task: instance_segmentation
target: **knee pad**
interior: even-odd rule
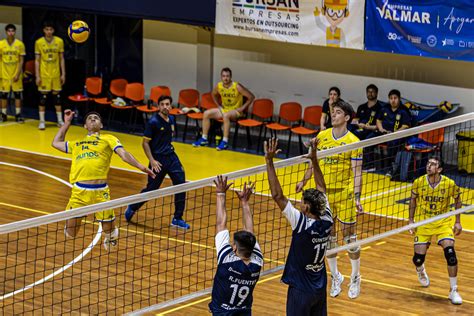
[[[18,100],[18,99],[22,99],[22,92],[14,92],[14,98]]]
[[[42,93],[40,97],[40,102],[39,102],[41,106],[46,106],[48,97],[48,94],[46,94]]]
[[[420,254],[415,252],[413,258],[413,262],[416,267],[418,267],[422,266],[425,260],[426,254]]]
[[[453,246],[447,246],[449,247],[444,248],[444,252],[448,267],[449,266],[456,266],[458,262],[457,263],[457,259],[455,251]]]
[[[60,105],[61,103],[61,97],[59,93],[55,94],[53,94],[54,102],[55,100],[55,105]]]
[[[0,93],[0,98],[4,100],[7,100],[8,98],[8,93],[4,92]]]
[[[330,249],[334,249],[338,247],[337,239],[337,235],[335,236],[329,236],[329,239],[328,250]]]
[[[345,236],[344,239],[344,243],[347,244],[353,243],[357,241],[357,236],[356,234],[352,234],[348,236]],[[359,246],[356,247],[347,249],[349,253],[355,253],[360,251],[361,247]]]

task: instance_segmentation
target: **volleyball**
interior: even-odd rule
[[[446,113],[448,113],[453,109],[453,105],[449,102],[448,101],[445,101],[441,102],[438,106],[439,109]]]
[[[69,25],[68,30],[68,35],[71,40],[77,43],[82,43],[86,41],[88,39],[90,31],[88,24],[85,22],[80,20],[76,20]]]

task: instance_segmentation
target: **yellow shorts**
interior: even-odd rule
[[[102,202],[110,201],[110,194],[109,187],[105,184],[89,185],[78,183],[74,183],[71,194],[67,207],[67,209],[71,209],[90,205]],[[115,215],[113,210],[106,210],[95,213],[95,217],[97,221],[104,222],[110,222],[115,220]]]
[[[47,92],[56,91],[58,92],[62,90],[61,81],[59,77],[55,78],[41,78],[41,84],[38,88],[39,91],[42,92]]]
[[[421,226],[417,228],[414,240],[414,244],[426,244],[431,243],[432,236],[436,236],[438,245],[441,240],[447,239],[450,240],[454,240],[454,235],[453,230],[450,224],[447,225],[442,225],[434,228],[430,227]]]
[[[236,110],[239,108],[232,108],[234,107],[226,108],[222,107],[221,110],[222,116],[225,113],[227,113],[231,111],[236,111],[237,115],[236,119],[237,117],[238,119],[241,115],[241,113]]]
[[[17,92],[22,92],[23,90],[23,80],[21,74],[20,77],[16,82],[11,79],[7,79],[3,78],[0,82],[0,91],[5,93],[9,93],[10,91]]]
[[[330,207],[334,218],[336,218],[341,222],[345,224],[352,224],[356,222],[357,213],[356,208],[353,191],[352,187],[348,188],[338,189],[327,189],[327,195]]]

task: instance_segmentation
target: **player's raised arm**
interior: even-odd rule
[[[264,142],[264,148],[267,171],[269,184],[271,191],[272,197],[282,211],[283,211],[288,203],[288,199],[284,195],[282,190],[281,185],[277,177],[276,172],[274,165],[273,160],[276,155],[280,150],[278,147],[278,139],[272,138]]]
[[[138,162],[132,154],[127,151],[122,147],[118,147],[115,151],[123,161],[134,167],[147,174],[152,178],[154,179],[156,176],[154,172],[152,170]]]
[[[320,168],[317,156],[317,146],[319,141],[317,138],[313,138],[310,142],[310,151],[308,157],[311,161],[313,174],[314,174],[314,178],[316,183],[316,189],[320,191],[321,192],[326,193],[326,185],[323,174]]]
[[[64,125],[61,126],[58,131],[53,140],[52,145],[54,148],[59,150],[60,151],[67,153],[67,148],[65,140],[65,137],[68,130],[74,117],[75,112],[74,112],[70,110],[65,110],[64,113],[64,121],[65,119]]]
[[[243,230],[253,233],[253,214],[250,207],[249,202],[249,200],[253,192],[255,185],[255,183],[249,183],[247,186],[247,183],[244,183],[244,187],[242,191],[240,192],[236,191],[236,193],[242,205],[242,214]]]
[[[226,201],[226,192],[232,185],[232,183],[228,184],[227,181],[227,177],[221,176],[223,175],[218,175],[214,182],[216,189],[217,200],[216,205],[216,234],[226,229],[226,222],[227,220],[225,203]]]

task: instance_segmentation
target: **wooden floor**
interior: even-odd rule
[[[122,218],[123,209],[116,210],[117,223],[120,228],[120,238],[118,251],[106,255],[100,240],[91,251],[69,269],[42,283],[38,282],[83,253],[95,236],[97,228],[91,215],[76,240],[65,240],[62,231],[64,223],[58,223],[0,236],[0,297],[38,281],[36,286],[0,301],[0,308],[3,314],[121,314],[213,286],[212,279],[215,266],[214,233],[214,198],[210,194],[212,187],[189,192],[185,217],[193,228],[186,233],[169,227],[172,211],[172,199],[166,198],[150,202],[137,214],[136,223],[128,225]],[[426,314],[445,315],[472,315],[474,310],[474,256],[470,249],[474,239],[472,234],[464,233],[457,239],[456,248],[459,260],[459,287],[465,303],[461,306],[452,306],[447,299],[449,287],[443,250],[433,246],[427,257],[426,267],[431,279],[431,286],[426,289],[419,287],[411,259],[413,253],[412,238],[407,234],[398,235],[363,248],[361,268],[363,281],[361,296],[355,300],[347,299],[347,287],[350,264],[346,253],[340,253],[340,270],[346,276],[341,297],[328,299],[330,315],[422,315]],[[64,184],[33,171],[0,164],[0,224],[12,222],[63,210],[69,197],[70,188]],[[266,259],[265,270],[281,265],[284,261],[291,234],[286,221],[267,196],[255,196],[253,203],[256,231]],[[284,315],[287,287],[280,283],[279,273],[263,277],[254,294],[254,315]],[[0,161],[32,168],[68,181],[70,161],[0,149]],[[145,176],[127,171],[111,169],[109,183],[113,199],[139,192],[146,181]],[[172,315],[206,315],[209,298],[204,298],[157,312]],[[229,193],[228,204],[231,232],[239,228],[238,201]],[[359,228],[363,230],[379,223],[399,225],[397,221],[378,217],[365,216]]]

